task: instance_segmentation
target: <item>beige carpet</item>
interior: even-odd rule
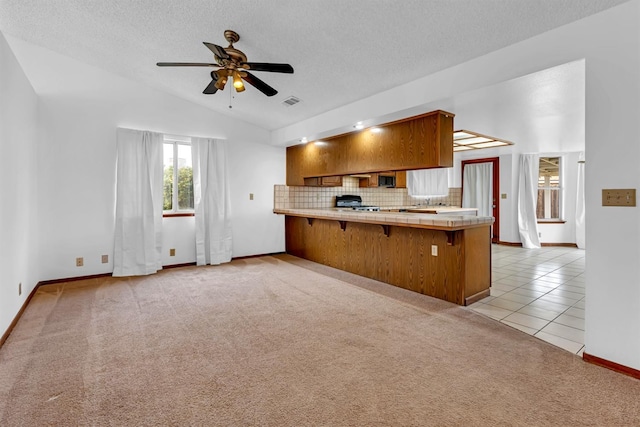
[[[640,381],[584,362],[579,357],[461,307],[285,255],[238,260],[224,266],[174,269],[139,278],[102,278],[41,287],[0,352],[0,426],[81,425],[359,426],[586,425],[640,425]]]

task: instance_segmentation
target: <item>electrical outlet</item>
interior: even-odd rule
[[[432,245],[431,248],[431,255],[434,256],[438,256],[438,246],[436,245]]]
[[[79,257],[77,258],[76,259],[76,266],[78,267],[82,267],[83,265],[83,257]]]
[[[175,251],[177,251],[173,248],[172,248],[168,251],[170,252],[169,255],[171,256],[175,256]]]
[[[101,260],[102,263],[105,264],[103,263],[108,263],[108,257],[109,259],[108,255],[102,255]]]
[[[18,295],[20,296],[22,293],[22,286],[21,281],[18,286]]]
[[[253,193],[249,193],[249,200],[254,200],[254,195]]]

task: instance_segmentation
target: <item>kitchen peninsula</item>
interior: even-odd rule
[[[490,227],[494,218],[460,215],[443,215],[403,212],[365,212],[334,208],[320,209],[274,209],[274,213],[286,215],[285,222],[286,252],[293,255],[461,305],[468,305],[489,295],[491,276]]]
[[[375,127],[287,148],[287,186],[276,186],[274,194],[274,213],[285,215],[286,253],[461,305],[467,305],[489,295],[491,268],[490,229],[494,218],[477,216],[475,211],[457,211],[473,215],[458,215],[452,206],[432,208],[414,206],[410,213],[398,203],[383,203],[401,208],[374,212],[340,208],[345,201],[361,201],[360,193],[370,200],[380,200],[387,195],[404,200],[408,198],[404,182],[407,170],[448,167],[453,166],[453,114],[439,110]],[[392,182],[396,188],[382,188]],[[325,204],[316,207],[317,201]],[[380,180],[379,176],[390,177]]]

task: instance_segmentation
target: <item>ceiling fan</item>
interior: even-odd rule
[[[245,90],[243,80],[252,85],[267,96],[273,96],[279,92],[246,70],[286,73],[293,73],[294,71],[291,65],[287,64],[248,62],[245,54],[241,51],[233,47],[233,43],[239,42],[240,37],[237,33],[231,30],[226,30],[224,33],[225,39],[229,42],[229,46],[225,48],[212,43],[204,42],[204,45],[212,51],[216,62],[214,63],[192,63],[170,62],[158,62],[156,66],[185,66],[218,67],[218,69],[211,72],[212,81],[203,91],[204,94],[214,94],[219,90],[223,90],[229,78],[233,79],[233,85],[237,92],[241,92]]]

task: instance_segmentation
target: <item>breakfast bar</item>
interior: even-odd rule
[[[286,250],[289,254],[444,300],[461,305],[468,305],[489,295],[491,279],[491,246],[490,229],[494,218],[468,215],[428,214],[416,212],[356,211],[352,209],[325,208],[321,209],[274,209],[274,213],[285,215],[285,232]]]

